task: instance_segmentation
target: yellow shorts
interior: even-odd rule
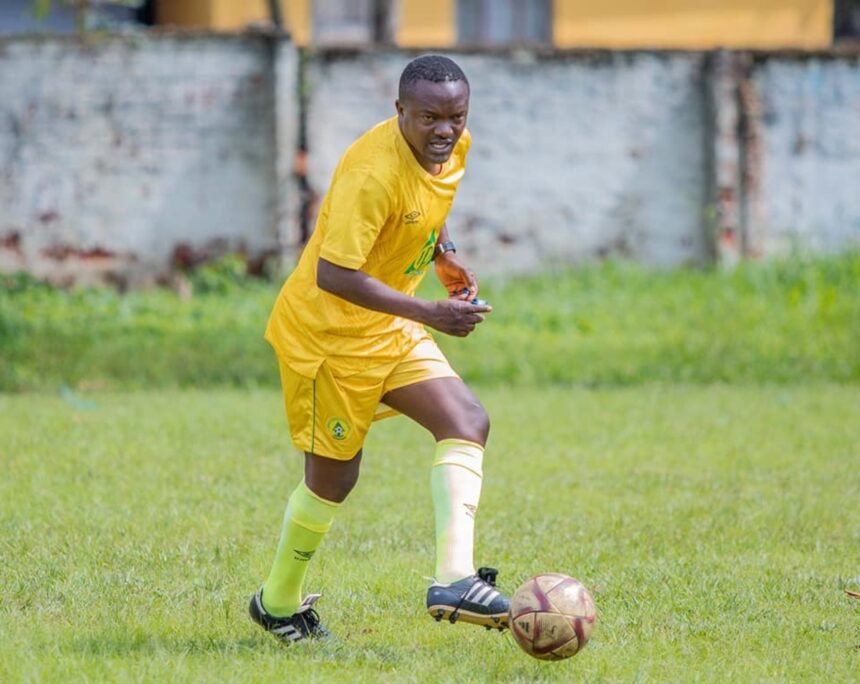
[[[423,339],[399,362],[345,377],[335,377],[325,362],[320,366],[315,378],[308,378],[297,373],[280,358],[279,363],[287,418],[293,443],[300,450],[340,460],[350,460],[361,449],[372,421],[397,415],[397,411],[380,402],[382,398],[389,391],[434,378],[459,377],[436,344],[429,335]]]

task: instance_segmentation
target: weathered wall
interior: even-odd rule
[[[481,53],[453,53],[471,79],[473,150],[449,225],[462,251],[482,271],[520,272],[614,254],[656,265],[725,261],[783,253],[794,248],[817,251],[860,247],[860,59],[857,55],[627,52]],[[0,40],[0,271],[23,270],[58,281],[102,279],[143,283],[166,275],[172,265],[239,249],[259,258],[280,250],[294,256],[299,248],[301,202],[293,175],[299,132],[298,54],[289,42],[251,36],[152,34],[108,38],[85,46],[70,38]],[[307,63],[307,182],[319,201],[343,150],[368,127],[393,114],[399,74],[414,52],[382,50],[312,52]]]
[[[71,39],[12,39],[0,42],[0,270],[25,269],[56,281],[102,278],[137,281],[163,275],[175,260],[191,260],[220,251],[244,249],[257,254],[278,248],[279,237],[289,233],[289,173],[278,164],[279,152],[292,161],[296,135],[296,55],[288,43],[277,47],[260,37],[169,36],[115,37],[85,46]]]
[[[474,140],[467,171],[448,223],[461,248],[489,269],[527,271],[552,262],[571,262],[613,253],[655,264],[705,261],[709,249],[701,226],[706,193],[703,96],[700,77],[702,56],[698,54],[604,54],[564,55],[540,59],[501,55],[453,55],[472,81],[472,98],[469,124]],[[353,138],[378,120],[393,114],[397,80],[405,60],[403,55],[393,53],[316,59],[310,64],[311,95],[309,105],[310,180],[313,187],[323,191],[341,153]]]
[[[479,268],[508,272],[529,270],[554,262],[574,262],[611,253],[657,265],[736,259],[786,253],[795,248],[814,251],[860,248],[860,64],[856,55],[712,53],[582,52],[531,56],[527,54],[453,54],[471,80],[473,91],[469,126],[475,137],[468,168],[449,222],[454,236]],[[329,53],[319,53],[308,65],[312,88],[308,108],[309,180],[321,195],[341,152],[360,132],[394,112],[397,78],[409,55],[393,53]]]
[[[749,187],[751,240],[757,252],[766,254],[793,248],[834,251],[851,244],[860,247],[860,57],[837,59],[825,57],[784,59],[760,58],[752,76],[755,98],[751,113],[752,123],[758,134],[747,154],[752,180]]]
[[[795,251],[827,252],[860,247],[860,127],[860,57],[856,55],[785,55],[733,53],[724,52],[713,55],[707,77],[712,102],[708,108],[714,128],[708,135],[713,157],[712,203],[707,212],[713,218],[716,254],[721,263],[731,264],[739,260]]]

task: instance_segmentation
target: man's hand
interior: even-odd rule
[[[361,271],[342,267],[320,258],[317,265],[317,284],[320,289],[364,308],[410,319],[427,325],[446,334],[463,337],[472,332],[477,324],[485,319],[481,314],[491,312],[493,308],[485,303],[474,304],[463,299],[472,291],[463,286],[467,293],[457,292],[457,298],[437,301],[430,301],[406,295]],[[476,293],[478,288],[472,275],[461,266],[457,270],[465,279],[470,277]]]
[[[473,332],[477,324],[485,319],[481,314],[491,312],[493,308],[486,304],[476,305],[459,299],[451,298],[451,299],[432,302],[426,308],[426,313],[422,318],[421,322],[439,331],[453,336],[464,337]]]
[[[474,273],[465,267],[456,256],[454,252],[445,252],[434,260],[435,269],[438,279],[446,289],[452,299],[470,301],[478,296],[478,285]]]

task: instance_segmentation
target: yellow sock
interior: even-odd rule
[[[454,582],[475,573],[473,554],[475,517],[481,492],[483,447],[478,444],[464,440],[447,439],[438,441],[431,476],[431,488],[435,517],[436,539],[436,557],[435,580],[443,585]]]
[[[274,562],[263,588],[262,603],[266,611],[275,616],[288,616],[294,613],[302,601],[302,587],[309,562],[331,525],[335,514],[340,504],[328,501],[314,494],[303,480],[290,496],[283,521],[282,530]]]

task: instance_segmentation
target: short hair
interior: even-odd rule
[[[444,56],[431,54],[418,57],[407,64],[400,77],[398,98],[402,100],[407,96],[418,81],[423,80],[435,83],[463,81],[469,88],[469,82],[461,68],[452,60]]]

